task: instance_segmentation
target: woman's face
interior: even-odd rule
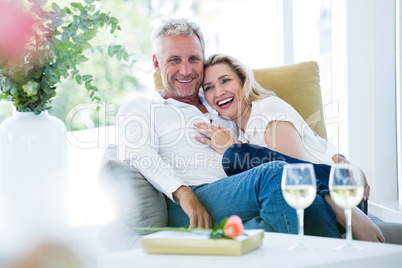
[[[243,83],[236,73],[231,68],[227,63],[219,63],[204,69],[204,75],[203,88],[207,102],[214,109],[224,118],[235,120],[241,116],[247,106],[244,100],[242,92]]]

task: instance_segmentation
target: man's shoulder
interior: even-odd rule
[[[140,97],[136,97],[129,100],[125,103],[125,105],[138,104],[149,104],[155,101],[153,100],[152,99],[152,98],[141,96]]]
[[[156,102],[150,98],[140,96],[142,97],[136,97],[129,100],[124,103],[121,107],[119,111],[119,114],[131,114],[139,112],[145,112],[150,109],[149,108],[152,103]]]

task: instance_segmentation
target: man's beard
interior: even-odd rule
[[[203,81],[198,82],[195,86],[193,90],[189,92],[180,92],[175,86],[173,81],[175,80],[173,79],[169,81],[167,81],[167,87],[165,87],[165,90],[176,96],[181,98],[185,98],[190,97],[196,94],[198,94],[199,89],[201,88],[202,82]],[[164,82],[163,84],[165,84]],[[163,80],[162,81],[163,83]]]

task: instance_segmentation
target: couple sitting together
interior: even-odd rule
[[[137,170],[159,191],[165,195],[168,208],[168,223],[170,227],[211,228],[230,215],[239,215],[247,229],[263,229],[268,232],[275,232],[296,234],[298,230],[297,211],[289,206],[282,195],[281,180],[284,165],[291,163],[313,163],[317,182],[317,193],[313,204],[305,209],[304,222],[305,234],[329,237],[342,237],[340,229],[345,226],[344,211],[333,202],[329,194],[328,185],[330,165],[348,161],[336,152],[335,148],[316,135],[294,108],[270,91],[263,88],[255,81],[252,71],[234,58],[224,55],[212,55],[206,61],[204,38],[199,26],[185,19],[165,20],[153,33],[154,50],[153,63],[156,72],[161,74],[164,90],[155,93],[153,99],[137,98],[122,107],[118,116],[124,117],[124,124],[119,126],[118,158]],[[384,243],[384,238],[379,228],[357,207],[352,210],[353,238]],[[369,198],[369,187],[366,182],[364,200]]]

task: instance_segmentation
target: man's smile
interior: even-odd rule
[[[188,83],[192,81],[193,81],[193,79],[185,80],[181,80],[177,79],[178,82],[183,83]]]

